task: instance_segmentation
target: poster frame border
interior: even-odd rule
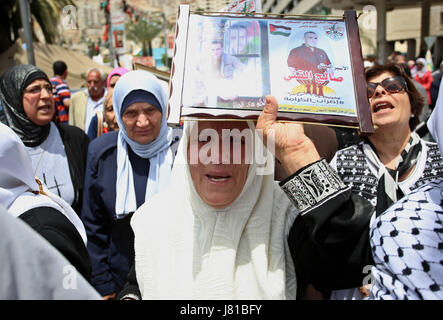
[[[240,119],[249,120],[258,118],[262,111],[256,110],[240,110],[224,108],[198,107],[184,107],[182,101],[183,86],[186,60],[189,20],[191,15],[202,15],[216,18],[223,17],[231,17],[249,19],[263,19],[288,21],[296,18],[292,15],[273,15],[264,13],[246,14],[219,12],[191,12],[189,4],[180,4],[176,24],[176,31],[169,89],[169,98],[167,123],[171,126],[179,126],[186,117],[199,118],[209,118],[214,117],[230,119]],[[336,21],[345,22],[347,30],[347,37],[356,106],[357,116],[345,116],[339,115],[288,112],[282,111],[278,112],[277,120],[288,121],[293,121],[316,124],[332,125],[355,128],[359,129],[361,135],[365,136],[373,133],[374,129],[369,101],[367,95],[367,87],[364,70],[362,51],[359,34],[356,11],[352,10],[345,10],[341,20],[338,16],[327,16],[321,19],[314,16],[303,16],[303,20],[299,18],[295,20],[328,21]]]

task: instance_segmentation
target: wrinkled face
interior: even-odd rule
[[[104,81],[101,77],[100,73],[97,71],[93,70],[88,73],[86,80],[89,93],[92,97],[96,97],[101,95],[104,91],[105,82]]]
[[[230,38],[229,37],[230,41],[231,53],[236,54],[246,53],[247,36],[247,32],[245,28],[238,28],[234,29],[231,29],[229,34]]]
[[[369,100],[371,106],[373,123],[379,127],[392,128],[400,126],[409,128],[409,122],[411,114],[411,106],[408,94],[405,90],[395,93],[390,93],[380,85],[378,85],[373,96]],[[368,82],[373,82],[377,83],[393,76],[390,72],[386,72],[368,80]]]
[[[133,140],[141,144],[147,144],[156,139],[160,132],[162,119],[162,113],[154,106],[146,102],[136,102],[129,106],[124,112],[122,116],[122,120],[128,137]]]
[[[53,117],[55,112],[55,108],[53,96],[52,91],[52,87],[50,83],[43,79],[37,79],[32,82],[23,90],[22,101],[24,111],[27,116],[31,121],[37,125],[42,126],[49,124]]]
[[[208,205],[217,209],[222,209],[230,205],[235,201],[242,191],[246,181],[249,166],[246,160],[246,150],[244,140],[236,144],[230,139],[229,150],[229,156],[226,155],[227,149],[223,149],[222,144],[222,130],[226,129],[230,130],[235,129],[242,130],[248,128],[247,124],[243,122],[200,121],[194,128],[198,133],[198,137],[202,137],[202,132],[206,129],[214,129],[217,133],[216,141],[210,141],[213,138],[203,139],[208,141],[197,141],[191,138],[188,147],[188,158],[189,168],[194,187],[202,200]],[[198,152],[198,157],[196,163],[192,163],[191,158],[191,152]],[[241,153],[241,158],[239,162],[234,161],[235,150]],[[207,148],[208,144],[218,145],[218,154],[212,154],[217,149]],[[208,163],[206,160],[209,156],[212,159],[218,159]],[[194,143],[198,145],[191,146]],[[225,152],[225,157],[222,156]]]
[[[305,42],[308,47],[316,47],[317,45],[318,40],[318,36],[314,33],[307,33],[305,37]]]
[[[107,102],[104,108],[104,114],[105,120],[107,124],[109,132],[110,131],[114,131],[119,129],[118,126],[113,108],[113,104],[112,97],[111,95],[109,99],[107,99]]]

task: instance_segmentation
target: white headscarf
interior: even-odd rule
[[[66,216],[75,227],[86,245],[87,239],[86,232],[83,224],[78,216],[68,203],[48,190],[43,184],[39,185],[34,177],[32,167],[32,162],[23,143],[17,135],[8,127],[0,123],[0,204],[6,207],[9,212],[16,217],[31,209],[39,207],[50,207],[56,209]]]
[[[421,78],[425,75],[428,70],[426,64],[426,60],[423,58],[418,58],[416,61],[417,64],[420,63],[424,66],[422,68],[420,71],[415,65],[415,74],[418,75],[419,78]]]
[[[427,124],[429,131],[439,145],[440,152],[443,153],[443,127],[441,123],[443,119],[443,80],[440,84],[438,96],[435,106],[427,122]]]
[[[295,299],[296,289],[295,271],[287,244],[287,234],[296,214],[288,199],[274,180],[273,173],[266,176],[256,174],[257,164],[249,164],[247,179],[241,193],[235,201],[225,209],[214,209],[203,202],[195,189],[187,162],[187,148],[192,124],[186,122],[172,173],[174,183],[166,190],[151,199],[136,211],[131,221],[135,236],[135,259],[137,274],[137,280],[143,299]],[[268,151],[268,161],[274,162]]]
[[[122,218],[137,209],[132,169],[128,154],[127,147],[128,144],[137,155],[150,161],[150,166],[145,198],[145,201],[168,185],[170,180],[173,157],[170,147],[172,140],[172,129],[167,126],[166,117],[167,96],[160,81],[153,75],[143,70],[131,71],[123,75],[116,84],[113,94],[113,100],[116,118],[119,128],[117,147],[117,159],[116,204],[115,206],[117,218]],[[158,137],[148,144],[140,144],[128,137],[122,120],[121,113],[122,104],[126,96],[134,90],[144,90],[154,95],[160,104],[161,108],[162,116],[161,128]]]

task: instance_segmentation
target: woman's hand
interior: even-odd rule
[[[113,293],[109,295],[102,296],[102,299],[105,300],[114,300],[116,297],[116,292]]]
[[[263,136],[265,145],[274,141],[275,147],[275,155],[282,164],[287,174],[291,175],[301,168],[314,162],[321,159],[312,141],[304,133],[303,125],[292,122],[276,122],[278,108],[278,104],[275,98],[270,95],[266,95],[266,104],[257,122],[256,128],[263,130]]]

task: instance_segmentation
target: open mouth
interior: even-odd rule
[[[51,111],[51,106],[49,105],[46,105],[38,107],[37,111],[38,109],[38,111],[47,112]]]
[[[229,180],[231,176],[229,175],[222,175],[224,176],[217,175],[213,175],[207,174],[206,177],[211,181],[219,183],[228,181]]]
[[[373,107],[373,112],[376,113],[382,110],[389,109],[394,109],[394,107],[391,103],[387,102],[382,102],[375,104]]]

